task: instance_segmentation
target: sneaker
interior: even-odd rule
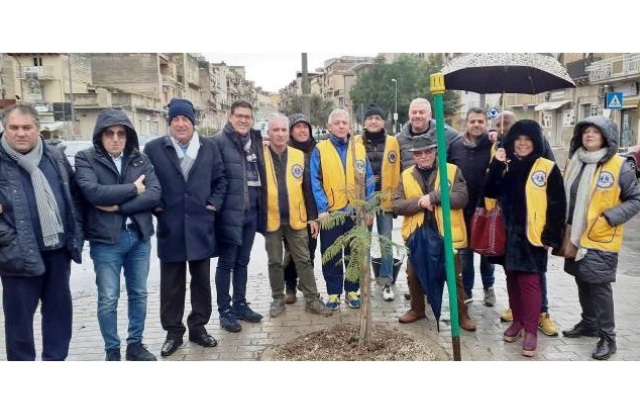
[[[496,299],[495,292],[493,287],[488,287],[490,288],[484,289],[484,305],[488,307],[492,307],[496,304]]]
[[[220,314],[220,324],[223,329],[229,332],[241,332],[241,324],[237,320],[235,315],[232,310],[227,310]]]
[[[319,299],[315,299],[305,303],[305,311],[314,314],[326,316],[331,316],[334,311],[327,306]],[[339,298],[338,303],[339,305]]]
[[[333,311],[338,310],[340,306],[340,295],[336,294],[331,294],[326,304],[326,307]]]
[[[287,290],[285,296],[284,302],[287,304],[292,304],[296,302],[297,300],[296,291],[294,290],[291,291]]]
[[[255,312],[249,307],[248,303],[245,303],[234,306],[232,310],[238,320],[243,320],[252,323],[258,323],[262,320],[263,316]]]
[[[388,284],[383,286],[382,291],[382,296],[385,301],[390,302],[394,300],[395,296],[391,285]]]
[[[361,303],[360,298],[357,292],[348,292],[346,295],[345,299],[345,303],[347,303],[349,307],[353,309],[357,309],[361,307]]]
[[[114,348],[116,349],[111,349],[106,351],[106,354],[105,361],[121,361],[121,359],[120,348]]]
[[[502,314],[500,317],[501,322],[512,322],[513,320],[513,314],[511,308],[507,308]]]
[[[473,296],[472,292],[464,292],[464,303],[467,304],[472,303],[473,301]]]
[[[127,345],[126,352],[126,361],[155,361],[158,359],[151,353],[150,353],[145,345],[139,342],[137,343],[131,343]]]
[[[548,336],[558,336],[558,330],[551,320],[549,315],[546,311],[540,314],[538,327],[540,331],[544,334]]]
[[[271,318],[274,318],[280,315],[285,311],[286,307],[284,298],[276,298],[271,302],[269,313]]]

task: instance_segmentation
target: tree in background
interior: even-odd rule
[[[319,94],[313,94],[310,98],[310,105],[311,115],[309,116],[312,126],[326,127],[328,117],[334,107],[333,102],[329,100],[325,100]],[[282,107],[278,110],[286,115],[290,115],[303,112],[303,99],[302,95],[295,95],[290,97],[290,101]]]
[[[350,92],[351,99],[354,106],[354,114],[362,124],[363,111],[366,106],[374,103],[379,105],[388,112],[387,123],[392,124],[392,118],[395,106],[395,85],[390,79],[397,79],[398,97],[398,115],[400,126],[407,121],[409,105],[414,98],[421,97],[427,99],[433,104],[433,98],[429,90],[429,75],[440,71],[443,66],[443,54],[430,54],[425,59],[415,54],[402,54],[392,63],[386,63],[383,57],[379,56],[370,67],[364,70],[358,77]],[[459,97],[454,91],[446,91],[444,97],[445,117],[452,117],[459,107]]]

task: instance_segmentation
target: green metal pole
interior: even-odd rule
[[[441,206],[443,215],[446,270],[447,283],[450,307],[450,312],[452,343],[454,360],[461,360],[460,349],[460,342],[459,338],[460,334],[458,314],[456,286],[456,276],[455,269],[451,227],[450,200],[449,184],[447,175],[446,144],[444,121],[444,111],[443,96],[445,91],[444,78],[443,73],[435,73],[430,76],[430,90],[434,98],[435,115],[436,123],[438,169],[440,176]]]

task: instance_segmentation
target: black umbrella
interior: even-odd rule
[[[552,56],[536,53],[473,53],[459,56],[452,59],[442,70],[446,89],[470,91],[480,93],[511,93],[536,94],[552,90],[568,88],[576,88],[575,84],[563,66]]]
[[[407,246],[410,252],[409,259],[415,273],[427,297],[437,322],[437,328],[439,333],[439,325],[445,281],[445,265],[444,242],[442,237],[438,231],[425,221],[423,225],[415,231],[409,239]]]

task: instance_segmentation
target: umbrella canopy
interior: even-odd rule
[[[409,260],[429,302],[437,322],[437,328],[439,332],[439,325],[445,281],[445,265],[444,242],[438,231],[429,224],[425,222],[426,223],[415,231],[410,238],[407,245],[410,251]]]
[[[575,84],[563,66],[553,57],[537,53],[474,53],[459,56],[453,59],[442,69],[446,89],[470,91],[483,94],[490,93],[520,93],[532,95],[552,90],[568,88],[576,88]]]

